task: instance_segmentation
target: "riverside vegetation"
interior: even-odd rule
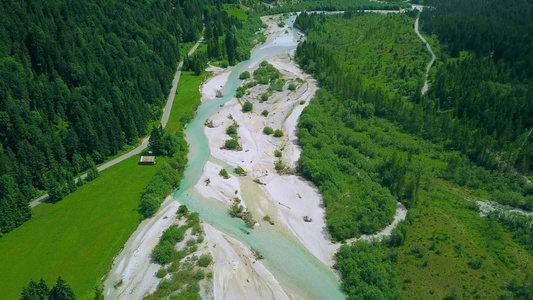
[[[496,212],[482,219],[475,201],[489,199],[526,208],[530,207],[532,186],[520,175],[505,167],[515,164],[506,158],[497,143],[487,143],[484,153],[477,142],[486,136],[483,120],[476,115],[456,114],[454,108],[447,107],[447,113],[437,109],[435,90],[479,89],[454,79],[437,84],[438,78],[450,68],[442,62],[432,71],[433,81],[427,96],[421,96],[425,67],[430,58],[423,44],[415,35],[413,28],[416,13],[382,15],[349,11],[340,15],[300,15],[294,24],[306,32],[307,39],[297,47],[296,60],[308,72],[316,76],[322,87],[300,117],[298,138],[303,150],[298,167],[299,172],[318,186],[326,207],[327,226],[334,240],[341,241],[378,231],[391,222],[398,199],[409,208],[406,220],[400,223],[389,238],[372,242],[358,241],[340,248],[335,266],[341,273],[343,289],[350,299],[366,298],[379,299],[428,298],[526,299],[533,291],[531,268],[533,262],[531,217],[505,217]],[[464,69],[470,64],[458,62],[453,66],[459,72],[478,74],[491,70],[489,59],[469,52],[468,57],[481,62],[480,69]],[[450,60],[445,40],[432,35],[430,39],[441,60]],[[427,18],[426,22],[438,21],[441,26],[451,14],[438,7],[429,12],[439,17]],[[459,132],[470,132],[475,127],[480,138],[467,140]],[[498,93],[502,98],[485,96],[484,101],[503,102],[507,94]],[[526,139],[525,144],[513,150],[520,154],[532,144]],[[477,17],[482,20],[488,18],[474,5]],[[485,163],[493,153],[500,163]],[[467,100],[461,97],[452,100],[464,105]],[[508,88],[519,88],[522,83],[515,81]],[[493,77],[472,77],[490,82]],[[491,113],[491,105],[487,104],[484,111]],[[441,133],[446,125],[450,133]],[[523,172],[531,171],[526,165]],[[445,8],[455,11],[452,5]]]
[[[206,273],[205,269],[212,263],[212,257],[208,252],[197,256],[198,246],[203,243],[205,234],[201,225],[198,213],[189,212],[185,205],[181,205],[178,210],[176,218],[180,219],[182,226],[174,225],[165,230],[158,244],[154,249],[152,253],[152,257],[153,261],[162,265],[162,268],[157,272],[156,276],[162,279],[159,283],[156,291],[143,299],[160,299],[170,296],[170,299],[200,299],[199,290],[200,292],[199,281],[212,278],[212,272]],[[176,250],[177,243],[182,242],[188,235],[189,239],[184,244],[179,246],[181,250]]]

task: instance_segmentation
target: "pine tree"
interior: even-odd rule
[[[54,286],[50,291],[50,299],[53,300],[72,300],[76,299],[75,295],[71,287],[60,277],[58,277],[58,278],[55,285]]]

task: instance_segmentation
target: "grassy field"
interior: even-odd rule
[[[35,208],[33,218],[21,226],[0,239],[0,295],[2,299],[18,299],[23,286],[27,285],[30,279],[38,280],[42,277],[49,283],[53,283],[59,275],[68,282],[81,299],[92,299],[94,287],[99,285],[101,279],[108,271],[111,266],[113,258],[119,251],[137,226],[141,218],[137,210],[141,193],[158,166],[138,166],[138,157],[135,156],[102,172],[99,178],[85,185],[56,204],[41,204]],[[168,160],[161,156],[160,162]]]
[[[248,17],[246,14],[246,12],[239,6],[241,5],[228,4],[224,4],[224,9],[230,17],[231,16],[235,16],[241,20],[244,21],[246,21]]]
[[[383,119],[375,118],[364,132],[357,133],[357,137],[367,149],[372,149],[375,157],[389,157],[395,152],[400,157],[407,160],[409,148],[413,153],[413,168],[421,170],[422,176],[419,199],[420,203],[411,212],[411,224],[408,229],[405,244],[398,248],[398,258],[397,263],[401,285],[407,299],[443,299],[458,291],[465,297],[476,299],[497,299],[503,294],[513,279],[523,280],[522,276],[533,263],[533,256],[512,238],[512,234],[499,223],[479,216],[479,211],[475,201],[487,199],[489,195],[484,189],[470,190],[436,176],[444,171],[447,166],[445,159],[453,153],[444,150],[436,144],[404,132],[395,124]]]
[[[424,299],[431,298],[440,299],[451,296],[455,291],[474,299],[496,299],[500,297],[514,278],[523,279],[521,274],[533,265],[532,255],[512,239],[511,234],[498,223],[479,216],[477,207],[471,200],[478,200],[467,191],[444,180],[434,179],[430,191],[422,191],[421,198],[426,200],[414,218],[414,221],[408,230],[408,237],[404,246],[399,248],[398,267],[403,288],[408,299]]]
[[[200,85],[205,79],[208,73],[204,73],[199,76],[195,76],[193,72],[182,72],[178,86],[177,93],[174,100],[169,120],[165,129],[169,132],[174,133],[180,130],[181,126],[182,126],[180,121],[184,114],[188,114],[193,115],[197,107],[200,103],[201,94],[198,89]]]

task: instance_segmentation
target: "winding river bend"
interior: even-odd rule
[[[188,206],[190,210],[199,212],[202,220],[223,232],[258,250],[265,257],[263,263],[282,285],[288,287],[302,298],[307,299],[341,299],[345,298],[340,289],[339,284],[332,270],[317,259],[300,243],[273,227],[263,227],[255,229],[252,234],[248,235],[241,230],[245,226],[241,220],[231,218],[228,213],[227,207],[218,201],[202,197],[194,192],[194,187],[200,179],[204,167],[210,156],[210,152],[204,130],[204,122],[220,109],[220,105],[232,99],[240,83],[238,75],[250,66],[256,65],[263,60],[268,60],[283,53],[296,49],[299,33],[294,28],[291,36],[276,39],[272,36],[268,37],[266,43],[253,50],[250,59],[235,66],[222,90],[224,97],[203,102],[193,120],[189,123],[185,132],[190,149],[189,161],[180,189],[173,194],[174,199]],[[288,27],[293,28],[295,16],[291,16],[285,23]]]
[[[428,89],[428,77],[430,69],[435,61],[436,57],[432,50],[430,45],[429,44],[423,37],[419,32],[418,28],[419,26],[419,18],[417,18],[415,22],[415,31],[418,36],[425,44],[432,57],[432,59],[426,68],[426,74],[425,72],[426,79],[423,87],[421,91],[422,95],[426,93]],[[421,10],[423,9],[421,8],[416,8]]]

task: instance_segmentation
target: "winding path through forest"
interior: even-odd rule
[[[161,120],[161,124],[163,128],[165,127],[168,122],[170,114],[173,104],[177,88],[178,83],[180,78],[183,66],[183,59],[178,66],[172,83],[172,87],[169,94],[166,105],[163,109],[163,114]],[[130,151],[96,168],[98,171],[102,171],[127,159],[140,153],[148,147],[149,136],[142,139],[141,145]],[[42,203],[47,201],[49,197],[48,193],[35,200],[30,203],[30,207],[32,208]],[[188,54],[189,57],[194,53],[201,43],[205,37],[202,36],[198,41],[191,49]],[[80,176],[81,179],[85,179],[87,177],[87,173]]]
[[[436,57],[431,48],[429,44],[419,32],[418,26],[419,24],[419,18],[417,18],[415,22],[415,31],[418,36],[425,44],[428,50],[432,56],[432,59],[426,68],[426,79],[423,87],[421,91],[422,95],[426,93],[428,89],[428,77],[429,71],[431,67],[436,59]]]

